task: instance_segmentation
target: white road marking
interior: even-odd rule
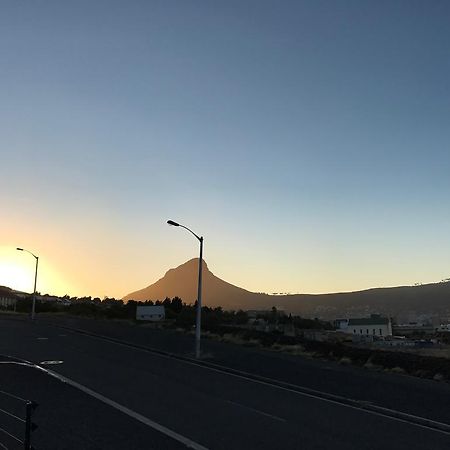
[[[48,340],[48,338],[46,337],[37,337],[37,340]]]
[[[0,361],[0,364],[10,364],[17,365],[30,366],[30,364],[28,363],[23,362],[7,361]]]
[[[281,418],[277,416],[259,410],[240,403],[229,400],[226,400],[226,402],[231,404],[251,411],[256,413],[270,418],[278,421],[285,422],[286,422],[286,419]]]
[[[56,365],[63,364],[64,361],[60,360],[44,360],[46,361],[42,361],[38,364],[45,365]]]
[[[208,450],[207,448],[196,442],[167,428],[164,426],[128,408],[77,382],[57,373],[35,364],[35,367],[41,370],[63,382],[114,408],[134,419],[154,429],[194,450]]]

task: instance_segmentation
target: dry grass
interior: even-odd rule
[[[241,345],[243,345],[248,342],[240,337],[240,336],[232,334],[233,333],[226,333],[222,336],[221,340],[222,342],[226,342]]]
[[[328,354],[318,353],[311,350],[307,352],[304,346],[300,344],[288,345],[276,343],[269,347],[263,345],[261,341],[255,338],[249,339],[244,339],[240,334],[226,333],[222,336],[218,334],[207,331],[201,334],[206,338],[228,343],[250,347],[263,347],[267,350],[277,352],[284,353],[309,359],[333,360],[338,362],[339,364],[347,366],[356,365],[361,367],[362,360],[354,360],[348,356],[344,356],[340,357],[334,354],[333,350],[329,351]],[[420,369],[410,372],[399,366],[390,368],[385,366],[382,362],[377,364],[373,362],[372,357],[369,357],[363,366],[366,369],[376,371],[383,371],[388,373],[401,374],[407,374],[418,377],[432,379],[439,382],[446,382],[448,378],[443,374],[438,372],[434,373],[433,369]],[[450,358],[450,348],[443,348],[439,349],[420,349],[411,350],[389,349],[390,354],[393,350],[399,353],[407,353],[431,357],[445,357]],[[194,330],[190,330],[189,334],[193,334]],[[187,332],[184,330],[178,329],[177,331]]]
[[[346,365],[350,365],[352,364],[352,360],[348,357],[342,357],[338,362],[340,363],[338,364]]]
[[[397,366],[390,369],[384,369],[387,371],[393,373],[400,374],[404,374],[406,373],[404,369],[400,367]]]
[[[433,349],[419,349],[414,352],[415,353],[424,356],[440,357],[450,359],[450,348],[446,347],[447,348]]]
[[[420,349],[408,348],[396,348],[382,349],[391,352],[406,353],[430,357],[438,357],[450,359],[450,347],[447,346],[443,348],[424,348]]]
[[[366,362],[363,367],[370,370],[383,370],[384,368],[383,366],[376,364],[373,363],[370,358]]]
[[[293,355],[306,355],[307,353],[302,345],[298,344],[294,345],[282,345],[276,344],[271,348],[277,347],[276,350]]]
[[[246,342],[242,345],[244,345],[248,347],[260,347],[261,345],[261,344],[260,340],[256,339],[249,339],[248,341],[244,341]]]

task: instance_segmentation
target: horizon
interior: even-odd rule
[[[450,277],[439,281],[431,281],[423,283],[418,283],[401,285],[387,286],[374,286],[361,289],[344,291],[316,292],[317,293],[305,292],[275,292],[253,291],[247,291],[253,294],[258,294],[276,297],[293,296],[303,295],[308,296],[333,295],[338,294],[349,294],[373,290],[402,288],[409,287],[417,287],[445,283],[450,283]],[[152,282],[138,288],[129,290],[126,294],[118,297],[112,296],[102,296],[104,297],[88,294],[81,295],[59,294],[51,292],[40,292],[38,289],[39,295],[47,295],[61,297],[68,295],[72,298],[85,298],[83,297],[99,298],[102,300],[106,298],[114,298],[118,300],[122,300],[126,297],[133,293],[147,288],[152,286],[163,279],[170,271],[178,269],[183,266],[194,261],[198,264],[198,257],[194,257],[174,267],[168,269],[160,276]],[[223,279],[210,269],[204,258],[203,260],[204,264],[203,271],[208,271],[213,275],[221,280],[235,287],[245,290],[247,289],[233,283],[232,281]],[[29,292],[20,290],[6,285],[0,284],[0,287],[10,288],[11,289],[18,292],[32,294]]]
[[[184,230],[167,227],[167,219],[177,220],[205,239],[205,257],[221,278],[252,292],[331,293],[438,282],[450,274],[450,212],[445,206],[450,193],[449,115],[450,111],[449,3],[444,1],[351,2],[309,1],[230,1],[220,5],[203,2],[79,2],[67,4],[51,0],[42,4],[11,2],[0,5],[0,47],[5,63],[2,71],[0,125],[3,140],[0,194],[4,217],[0,224],[0,284],[29,292],[34,286],[34,259],[15,250],[18,245],[40,256],[37,290],[61,295],[121,298],[138,286],[146,286],[166,271],[199,254],[197,241]]]

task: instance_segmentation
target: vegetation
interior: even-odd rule
[[[306,319],[298,316],[284,315],[274,308],[270,311],[259,314],[251,319],[245,311],[225,311],[220,307],[212,308],[204,306],[202,310],[202,330],[220,340],[254,346],[258,346],[280,351],[335,360],[343,364],[350,364],[377,370],[385,370],[438,380],[450,380],[450,359],[391,351],[354,347],[343,343],[310,341],[304,338],[301,330],[325,330],[332,329],[331,324],[317,319]],[[42,313],[63,312],[68,314],[95,318],[135,320],[136,309],[137,305],[164,305],[166,314],[165,326],[192,330],[195,325],[196,311],[196,304],[187,304],[177,297],[154,302],[150,301],[142,302],[131,301],[125,302],[112,298],[103,299],[87,297],[81,298],[65,298],[70,304],[37,300],[36,311]],[[29,313],[31,309],[32,296],[17,301],[16,309],[18,312]],[[284,331],[289,327],[296,331],[291,335],[286,335]],[[256,321],[265,324],[263,328],[254,326]]]
[[[113,298],[104,298],[104,299],[88,297],[70,297],[66,295],[60,299],[63,302],[51,301],[40,300],[36,300],[36,313],[52,313],[61,312],[71,315],[97,318],[135,320],[137,306],[163,305],[165,307],[166,325],[189,330],[195,326],[197,304],[185,304],[180,297],[168,298],[162,301],[137,301],[131,300],[127,302]],[[219,333],[229,332],[234,330],[250,328],[248,315],[244,310],[227,311],[220,307],[212,308],[205,305],[202,309],[202,330]],[[271,311],[258,314],[254,320],[266,325],[272,332],[288,324],[296,328],[307,329],[332,329],[331,323],[308,319],[297,316],[286,315],[273,307]],[[32,295],[26,298],[18,300],[16,308],[18,312],[28,313],[31,309]]]

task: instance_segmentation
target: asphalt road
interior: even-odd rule
[[[33,444],[38,449],[174,449],[190,447],[200,449],[380,449],[450,449],[450,435],[431,429],[258,381],[245,378],[85,335],[53,326],[62,325],[85,329],[125,341],[182,354],[190,354],[193,339],[178,334],[111,322],[70,319],[52,319],[50,324],[41,319],[34,323],[2,317],[0,321],[0,375],[1,389],[37,401],[40,405],[34,417],[39,427],[33,434]],[[447,384],[360,370],[324,362],[266,352],[205,340],[204,350],[209,361],[330,393],[336,394],[450,424],[450,389]],[[12,364],[7,356],[24,359],[50,369],[58,378],[30,366]],[[41,364],[46,361],[62,361],[55,365]]]

